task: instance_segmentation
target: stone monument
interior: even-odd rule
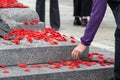
[[[47,42],[43,40],[38,41],[36,40],[35,39],[33,43],[28,43],[25,39],[21,40],[21,44],[19,45],[14,44],[9,41],[6,41],[2,39],[0,39],[0,68],[0,80],[78,80],[76,79],[83,80],[107,80],[109,76],[113,70],[113,66],[108,67],[102,67],[98,65],[93,66],[89,67],[81,66],[81,68],[72,70],[67,69],[65,66],[63,68],[59,69],[52,70],[47,67],[41,68],[38,65],[39,69],[32,69],[30,65],[35,66],[33,65],[40,64],[46,64],[49,62],[58,62],[62,60],[64,61],[73,60],[71,56],[71,53],[73,49],[79,42],[80,41],[76,41],[76,43],[71,43],[70,40],[71,40],[68,36],[67,38],[66,36],[67,40],[66,42],[61,42],[57,45],[52,45]],[[44,26],[44,23],[39,22],[38,24],[29,24],[25,25],[24,23],[26,22],[30,22],[34,20],[39,20],[38,14],[33,10],[29,8],[9,8],[7,5],[7,8],[1,8],[0,10],[0,14],[1,20],[5,22],[5,25],[11,29],[19,29],[23,28],[29,30],[36,30],[41,31],[46,28]],[[89,51],[89,49],[88,49],[79,57],[82,59],[86,59],[88,55]],[[29,66],[26,67],[21,69],[16,66],[20,63],[24,63],[28,64]],[[2,68],[5,67],[1,65],[5,65],[6,67],[7,68]],[[11,0],[5,0],[8,1],[13,1]],[[12,0],[15,1],[16,4],[16,0]],[[4,27],[4,23],[2,26]],[[25,66],[25,64],[24,65],[21,66]],[[100,72],[99,73],[99,74],[96,73]],[[105,72],[104,74],[102,73]]]

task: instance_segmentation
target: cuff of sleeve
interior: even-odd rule
[[[89,46],[91,44],[85,41],[81,38],[81,43],[86,46]]]

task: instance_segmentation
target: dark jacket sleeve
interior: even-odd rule
[[[87,46],[89,46],[93,40],[94,37],[100,25],[100,23],[101,23],[105,13],[107,6],[107,0],[94,0],[93,3],[93,7],[91,12],[90,19],[85,30],[83,37],[81,37],[81,43]]]

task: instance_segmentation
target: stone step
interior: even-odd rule
[[[10,67],[8,67],[4,70],[9,70],[9,73],[8,74],[3,73],[4,69],[0,69],[0,80],[108,80],[113,74],[113,65],[109,66],[101,66],[97,64],[98,65],[94,65],[87,67],[89,66],[81,65],[80,63],[81,68],[68,69],[68,67],[66,66],[64,66],[59,69],[50,69],[48,65],[48,67],[42,67],[38,69],[32,68],[29,66],[26,68],[30,70],[30,73],[29,71],[27,72],[23,71],[25,70],[24,68],[20,68],[15,66],[13,67],[14,66]]]
[[[14,24],[17,26],[14,27],[13,25],[13,29],[19,29],[32,30],[38,30],[36,31],[40,30],[44,30],[45,28],[45,24],[43,22],[39,22],[38,24],[29,25],[25,25],[22,23],[18,23]]]
[[[22,40],[20,45],[17,45],[8,41],[2,40],[1,38],[0,43],[1,44],[0,51],[0,64],[7,65],[5,66],[17,65],[17,64],[22,62],[24,63],[31,64],[42,63],[46,63],[50,61],[54,61],[55,62],[63,60],[65,61],[68,60],[72,60],[71,53],[73,49],[79,42],[74,43],[74,44],[69,41],[69,38],[67,42],[62,42],[57,45],[52,45],[49,43],[42,40],[38,41],[34,40],[33,43],[30,43],[25,40]],[[88,55],[89,49],[87,49],[84,53],[84,54],[79,57],[83,58],[86,58]]]
[[[17,23],[30,22],[34,20],[38,20],[39,22],[39,17],[36,11],[33,10],[29,8],[1,8],[0,11],[0,15],[1,13],[0,18],[1,19],[7,23],[11,29],[17,26]]]

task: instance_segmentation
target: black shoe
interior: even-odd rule
[[[52,30],[59,31],[59,28],[51,28],[54,29]]]
[[[79,18],[75,18],[74,23],[73,21],[73,25],[77,26],[81,25],[81,22]]]
[[[86,26],[88,22],[88,20],[86,19],[81,19],[81,26],[86,27]]]

